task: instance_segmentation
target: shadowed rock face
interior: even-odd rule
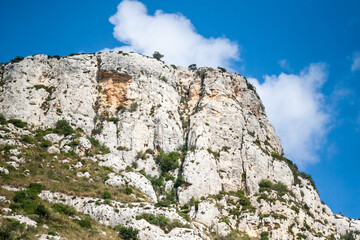
[[[150,197],[152,209],[153,203],[163,201],[169,193],[175,192],[177,203],[181,206],[189,202],[200,201],[188,211],[190,218],[198,222],[195,232],[215,232],[225,237],[233,228],[258,238],[262,232],[269,231],[269,239],[292,239],[303,236],[308,239],[329,239],[333,235],[337,239],[348,231],[360,231],[359,221],[332,214],[331,210],[321,202],[318,194],[307,175],[298,172],[296,167],[283,156],[280,140],[265,113],[265,109],[254,88],[246,79],[238,74],[223,72],[218,69],[206,68],[191,71],[181,67],[175,68],[161,61],[136,54],[110,53],[85,54],[57,59],[42,55],[28,57],[19,63],[7,64],[0,69],[0,112],[8,119],[21,119],[36,128],[53,127],[58,120],[65,119],[75,127],[82,128],[87,135],[92,135],[109,148],[111,153],[93,158],[101,165],[111,167],[115,170],[107,182],[113,186],[128,184],[141,190]],[[160,153],[176,152],[181,152],[178,166],[164,175],[155,156]],[[118,217],[105,221],[94,204],[85,203],[80,210],[88,213],[105,224],[117,225]],[[155,191],[150,182],[139,173],[141,169],[147,174],[154,176],[167,176],[163,191]],[[135,160],[138,166],[126,174],[115,176],[131,166]],[[258,186],[265,179],[270,180],[274,186],[266,188]],[[124,214],[130,219],[134,218],[132,211],[124,209]],[[51,193],[47,191],[43,198],[55,201]],[[143,239],[151,239],[151,230],[143,233]],[[113,209],[108,208],[106,214],[112,214]],[[144,226],[133,220],[134,226]],[[77,204],[83,200],[76,199]],[[72,201],[64,202],[71,205]]]

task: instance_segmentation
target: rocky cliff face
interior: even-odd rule
[[[333,214],[329,208],[321,201],[311,178],[298,170],[283,154],[280,140],[265,113],[264,107],[253,86],[243,77],[238,74],[225,72],[221,69],[203,68],[192,70],[167,64],[158,60],[132,53],[111,52],[107,53],[85,54],[53,59],[46,55],[36,55],[15,63],[3,65],[0,71],[0,111],[6,119],[18,119],[27,124],[26,128],[17,128],[13,121],[8,121],[2,126],[0,143],[18,150],[19,154],[8,153],[1,163],[2,178],[9,173],[9,165],[14,161],[18,166],[10,169],[15,172],[23,165],[22,161],[15,161],[8,158],[22,158],[20,153],[37,144],[26,144],[15,137],[25,135],[36,136],[36,129],[57,129],[59,121],[66,120],[77,133],[62,135],[61,131],[48,131],[41,136],[52,145],[46,149],[49,161],[54,161],[71,169],[79,169],[70,181],[97,181],[97,173],[90,171],[87,163],[106,169],[104,184],[115,191],[125,186],[130,187],[144,196],[136,201],[128,200],[114,201],[106,205],[94,204],[99,199],[94,196],[89,198],[58,192],[43,190],[39,196],[45,201],[51,203],[61,202],[91,216],[102,224],[114,226],[121,225],[138,229],[140,239],[237,239],[259,238],[268,239],[338,239],[347,234],[359,239],[360,221]],[[163,216],[180,224],[169,231],[145,217],[144,213]],[[23,156],[24,164],[32,161]],[[94,152],[94,146],[104,150]],[[7,180],[8,186],[16,183]]]

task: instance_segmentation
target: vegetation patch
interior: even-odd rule
[[[27,126],[27,123],[22,121],[18,119],[11,119],[6,122],[9,123],[10,123],[19,128],[23,128]]]
[[[127,227],[120,225],[118,225],[113,228],[118,231],[121,238],[125,240],[138,240],[138,232],[140,231],[131,227]]]
[[[151,224],[158,226],[166,233],[170,232],[172,229],[177,228],[190,228],[190,226],[189,225],[185,225],[183,224],[178,220],[171,221],[164,216],[162,215],[157,215],[145,213],[142,214],[137,216],[136,217],[137,220],[144,219]]]
[[[25,143],[31,144],[35,144],[36,142],[34,138],[32,136],[28,135],[22,135],[21,137],[21,141]]]
[[[72,216],[76,214],[76,211],[74,207],[66,205],[62,203],[56,203],[54,204],[53,204],[52,208],[56,211],[61,214],[66,214],[64,215]]]
[[[226,69],[222,67],[218,67],[219,70],[224,73],[224,72],[228,71]]]
[[[157,164],[159,164],[162,171],[167,172],[168,172],[175,169],[179,167],[179,163],[180,153],[176,152],[165,153],[161,152],[160,152],[155,159]]]
[[[27,239],[29,234],[34,229],[30,228],[26,228],[26,224],[19,221],[15,219],[11,219],[7,218],[3,219],[1,217],[0,222],[0,239],[5,239],[3,240],[10,239],[8,240],[15,239]]]
[[[21,56],[19,56],[15,57],[15,58],[11,60],[11,63],[16,63],[21,61],[25,58]]]
[[[67,136],[73,134],[74,132],[73,128],[70,125],[66,120],[60,120],[58,121],[57,121],[55,130],[54,131],[55,133],[59,133],[58,134]]]
[[[93,154],[106,154],[110,153],[110,152],[109,148],[104,145],[105,144],[100,144],[99,140],[98,140],[91,136],[86,137],[88,138],[92,145],[92,149],[91,149]]]
[[[54,92],[55,88],[55,87],[52,86],[50,87],[43,85],[34,85],[34,87],[36,90],[43,89],[49,93],[52,94]]]
[[[286,185],[281,182],[276,182],[278,183],[274,184],[269,180],[266,180],[264,179],[260,181],[259,186],[260,187],[259,192],[261,193],[265,191],[270,192],[272,190],[276,191],[278,196],[281,197],[288,193],[291,195],[295,195],[290,191],[289,190]]]
[[[211,150],[213,149],[209,148],[207,149],[208,153],[212,154],[214,157],[214,158],[218,160],[220,157],[220,152],[216,152]]]
[[[269,233],[267,232],[262,232],[260,236],[260,240],[269,240]]]

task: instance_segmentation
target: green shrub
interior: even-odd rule
[[[34,85],[34,87],[36,90],[43,89],[49,93],[51,94],[53,91],[54,93],[55,87],[52,86],[50,87],[40,84],[41,85]]]
[[[213,155],[215,159],[219,159],[220,157],[220,152],[211,151],[213,150],[210,148],[207,149],[208,153],[209,153]]]
[[[62,57],[58,55],[54,55],[52,56],[48,55],[48,58],[52,59],[50,58],[56,58],[54,59],[60,60],[61,58]]]
[[[103,144],[103,145],[100,146],[99,151],[101,154],[107,154],[111,152],[110,149]]]
[[[165,56],[163,55],[157,51],[156,50],[153,54],[153,58],[157,59],[158,60],[159,60]]]
[[[140,231],[131,227],[127,227],[120,225],[118,225],[113,228],[118,231],[121,238],[125,240],[138,240],[138,232]]]
[[[131,165],[134,169],[138,168],[138,163],[134,161],[131,163]]]
[[[301,233],[297,233],[297,239],[307,239],[307,236],[306,235]]]
[[[35,139],[31,136],[27,135],[22,135],[21,140],[21,141],[25,143],[32,144],[36,143]]]
[[[86,137],[88,138],[91,144],[95,147],[100,147],[100,142],[98,140],[91,136]]]
[[[136,216],[136,218],[137,220],[144,219],[151,224],[158,226],[167,233],[171,231],[173,228],[180,227],[187,227],[189,226],[185,226],[178,221],[179,220],[171,221],[164,216],[162,215],[157,215],[157,216],[153,214],[143,213],[143,214]]]
[[[239,201],[238,201],[240,205],[245,206],[250,206],[251,204],[250,200],[244,197],[242,198],[240,198]]]
[[[136,159],[140,159],[145,160],[147,158],[147,154],[141,151],[138,151],[136,156],[135,157]]]
[[[261,201],[261,199],[267,200],[268,199],[268,195],[264,194],[262,194],[257,198],[257,202],[260,203]]]
[[[117,124],[119,122],[119,118],[113,117],[111,118],[109,118],[108,121],[110,121],[114,123],[115,124]]]
[[[122,113],[126,111],[126,107],[125,106],[121,104],[121,106],[120,104],[117,108],[117,112],[121,112]]]
[[[255,131],[252,132],[248,131],[248,134],[253,137],[255,136]]]
[[[144,213],[136,217],[137,220],[144,219],[150,223],[161,227],[165,227],[169,222],[169,219],[165,218],[165,216],[161,215],[156,216],[153,214]]]
[[[30,183],[28,187],[28,190],[27,191],[37,194],[40,194],[44,187],[42,184],[38,183]]]
[[[26,224],[24,223],[20,223],[20,221],[13,219],[5,218],[1,225],[0,226],[0,239],[4,239],[5,240],[10,239],[8,240],[17,239],[28,239],[25,232],[26,228]]]
[[[179,167],[179,164],[178,159],[180,158],[180,154],[178,152],[174,152],[166,153],[160,152],[160,153],[156,158],[156,163],[160,165],[160,167],[163,172],[167,172],[175,169]]]
[[[138,103],[136,102],[135,102],[131,104],[130,107],[130,111],[132,112],[136,111],[138,107]]]
[[[145,152],[149,154],[154,155],[155,154],[154,150],[149,148],[149,150],[148,148]]]
[[[25,212],[30,214],[34,212],[36,208],[36,204],[35,201],[37,197],[37,195],[30,192],[26,190],[21,190],[23,191],[19,191],[15,192],[14,197],[13,196],[14,203],[10,205],[10,208],[13,209],[23,209]]]
[[[89,136],[87,137],[95,149],[96,151],[96,153],[105,154],[110,153],[110,149],[103,144],[102,146],[99,141],[93,137],[91,136]]]
[[[76,214],[76,211],[74,207],[66,205],[62,203],[56,203],[54,204],[53,204],[52,208],[58,212],[62,214],[69,215],[67,216],[72,216]]]
[[[11,119],[6,122],[11,123],[15,126],[19,128],[23,128],[27,126],[27,123],[25,122],[20,121],[22,120],[16,119]]]
[[[56,132],[60,134],[62,134],[66,136],[71,134],[75,132],[74,131],[73,129],[68,122],[69,121],[63,120],[59,120],[58,122],[57,120],[56,127]]]
[[[273,184],[272,183],[270,180],[264,180],[264,179],[260,181],[259,186],[261,188],[271,188]]]
[[[46,209],[44,205],[40,204],[35,208],[35,209],[34,213],[38,215],[41,218],[45,219],[49,219],[50,217],[50,211],[49,213],[48,209]]]
[[[263,179],[259,184],[260,190],[259,188],[259,192],[268,191],[272,190],[276,191],[278,196],[281,197],[286,194],[289,193],[293,195],[294,194],[290,191],[289,190],[286,185],[281,182],[274,184],[269,180],[267,180]]]
[[[80,143],[80,140],[76,139],[67,144],[69,146],[72,148],[73,148],[77,147]]]
[[[7,153],[8,154],[11,149],[15,149],[15,146],[9,145],[4,145],[2,148],[3,152],[4,150],[6,154]]]
[[[105,199],[111,199],[112,197],[111,193],[107,191],[104,191],[102,195],[102,198]]]
[[[160,201],[154,205],[157,207],[167,207],[171,205],[171,204],[175,204],[177,203],[176,196],[176,191],[177,190],[173,189],[169,192],[165,193],[165,197]]]
[[[23,210],[25,213],[30,214],[37,214],[41,217],[44,218],[48,218],[49,216],[48,211],[46,210],[44,206],[40,205],[37,204],[39,197],[37,196],[41,191],[43,187],[41,184],[35,183],[33,183],[29,185],[28,189],[19,191],[16,191],[13,198],[14,202],[10,206],[10,208],[14,210],[17,209]]]
[[[228,71],[226,69],[222,67],[218,67],[219,70],[224,73],[224,72]]]
[[[83,219],[75,221],[83,228],[87,228],[90,229],[92,227],[91,223],[89,219]]]
[[[353,232],[350,232],[348,233],[341,237],[343,238],[340,239],[347,240],[355,240],[355,238],[353,234]]]
[[[166,174],[165,179],[165,181],[175,181],[176,179],[173,175],[169,174]]]
[[[183,174],[179,174],[175,182],[174,187],[175,188],[177,188],[184,185],[185,183],[185,181],[182,175]]]
[[[126,147],[124,146],[121,146],[117,147],[117,150],[122,151],[128,151],[130,150]]]
[[[125,194],[129,195],[133,193],[133,191],[131,187],[125,187],[124,192]]]
[[[237,230],[232,230],[228,235],[222,238],[218,238],[220,239],[233,240],[251,240],[251,238],[245,233],[240,232]]]
[[[4,116],[2,115],[4,114],[0,114],[0,124],[6,124],[7,122]]]
[[[276,193],[280,196],[282,196],[289,192],[289,191],[286,185],[285,185],[281,182],[277,182],[279,183],[274,184],[272,188],[274,188],[272,189],[278,192]]]
[[[188,66],[188,69],[191,70],[196,70],[197,68],[196,64],[192,64]]]
[[[161,76],[159,79],[164,82],[167,83],[168,81],[168,80],[165,76]]]
[[[269,240],[269,236],[268,238],[269,233],[267,232],[262,232],[261,234],[261,238],[259,239],[264,240]]]
[[[50,141],[46,140],[42,142],[41,142],[40,146],[43,148],[47,148],[53,145],[52,144]]]
[[[249,82],[246,80],[247,86],[249,90],[255,91],[255,87]]]
[[[24,58],[25,57],[19,56],[15,57],[15,58],[11,60],[11,63],[14,63],[22,61]]]

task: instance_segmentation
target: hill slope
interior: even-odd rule
[[[45,218],[37,211],[39,204],[45,207],[51,218],[52,233],[67,238],[67,233],[56,223],[62,212],[55,209],[59,203],[74,207],[79,217],[67,216],[71,224],[89,216],[98,222],[115,228],[103,233],[93,231],[94,236],[105,234],[112,235],[116,229],[125,240],[136,234],[141,239],[286,239],[339,239],[352,236],[359,240],[360,221],[333,214],[329,208],[321,201],[311,177],[298,171],[297,167],[283,155],[280,140],[265,113],[265,109],[254,88],[245,78],[235,73],[228,73],[223,69],[203,68],[191,70],[167,64],[158,60],[132,53],[110,52],[55,58],[44,55],[35,55],[18,62],[4,65],[0,70],[0,111],[2,115],[0,132],[1,160],[2,200],[2,216],[25,215],[34,218],[38,226],[25,234],[45,233],[49,231],[43,224]],[[32,183],[42,183],[31,202],[34,206],[29,209],[15,196],[34,192]],[[10,187],[29,188],[22,191],[11,191]],[[2,220],[6,227],[11,224]]]

